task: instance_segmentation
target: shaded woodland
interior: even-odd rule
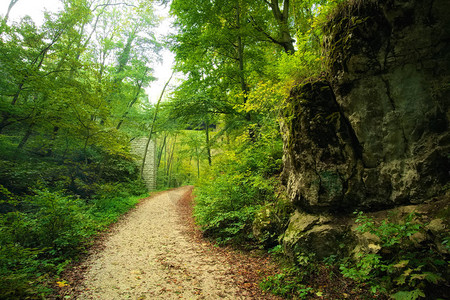
[[[343,298],[446,299],[449,285],[448,125],[450,13],[445,0],[428,1],[278,0],[176,0],[153,3],[170,7],[176,32],[159,41],[155,37],[158,20],[150,1],[66,0],[60,13],[47,13],[44,24],[38,26],[27,16],[17,23],[9,20],[8,13],[2,17],[0,47],[0,198],[0,289],[4,298],[47,297],[56,285],[66,284],[57,276],[89,246],[93,237],[136,204],[147,191],[142,180],[142,161],[132,154],[131,141],[144,137],[156,141],[157,189],[195,184],[193,215],[205,238],[245,250],[269,252],[280,264],[280,272],[265,279],[259,287],[284,298]],[[152,69],[163,46],[175,53],[174,77],[156,104],[149,104],[145,90],[154,79]]]

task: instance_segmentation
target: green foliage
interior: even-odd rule
[[[278,274],[265,278],[260,284],[261,289],[282,297],[286,299],[303,299],[310,295],[314,294],[314,289],[311,287],[304,284],[304,278],[308,273],[307,271],[303,270],[300,267],[296,266],[295,267],[285,268]]]
[[[0,283],[0,297],[3,299],[11,299],[24,298],[30,294],[39,294],[44,288],[38,286],[42,282],[43,276],[40,272],[42,264],[39,257],[43,250],[26,248],[20,245],[12,243],[5,243],[2,237],[2,241],[0,245],[0,272],[1,276]],[[3,230],[4,226],[2,223],[1,227]]]
[[[292,55],[289,55],[284,53],[280,54],[276,64],[275,73],[279,79],[281,81],[287,84],[291,82],[296,82],[301,81],[307,78],[317,76],[323,69],[322,64],[321,66],[322,59],[308,44],[308,40],[300,40],[298,46],[302,48]]]
[[[19,197],[14,201],[9,201],[15,209],[0,216],[0,299],[11,299],[24,298],[31,295],[44,295],[52,291],[47,284],[63,270],[68,263],[82,253],[93,235],[104,229],[136,204],[139,197],[121,198],[117,196],[113,198],[99,198],[87,204],[84,200],[43,189],[44,190],[35,190],[35,195],[31,196]],[[3,186],[1,190],[3,195],[11,195]]]
[[[420,245],[415,239],[416,235],[425,234],[425,225],[418,220],[419,215],[415,213],[410,213],[400,220],[395,221],[396,215],[390,215],[388,219],[378,222],[359,211],[356,222],[360,224],[357,228],[361,233],[370,233],[379,238],[380,251],[373,253],[359,253],[355,261],[348,259],[341,263],[340,269],[343,275],[359,282],[370,283],[373,294],[379,291],[391,293],[394,299],[415,299],[426,296],[426,292],[434,293],[429,289],[448,278],[448,261],[431,245]]]
[[[129,192],[127,197],[122,197],[117,195],[109,197],[103,196],[91,202],[91,203],[88,207],[88,212],[93,222],[93,228],[96,230],[101,230],[105,229],[108,225],[117,221],[120,216],[128,211],[138,203],[138,200],[144,195],[130,195],[133,193]]]
[[[252,240],[251,226],[255,212],[259,209],[259,206],[262,202],[263,193],[268,191],[261,190],[247,185],[251,179],[247,179],[244,183],[241,176],[233,174],[221,174],[212,182],[200,184],[196,191],[195,210],[194,214],[198,223],[205,232],[205,234],[214,238],[220,243],[225,243],[232,242],[237,243]]]
[[[419,289],[415,289],[417,290],[407,291],[400,291],[390,296],[394,299],[397,300],[414,300],[420,298],[425,297],[425,294]]]
[[[66,153],[64,160],[57,156],[43,156],[39,153],[18,149],[13,138],[2,135],[0,141],[0,149],[4,149],[0,161],[0,298],[5,299],[45,298],[52,290],[52,282],[68,263],[84,252],[94,235],[105,228],[137,203],[138,195],[145,193],[146,189],[143,183],[137,179],[137,168],[128,155],[117,155],[98,147],[87,147],[83,150]]]
[[[196,196],[194,212],[197,221],[206,234],[214,238],[220,243],[241,243],[245,241],[253,241],[252,226],[256,213],[265,202],[272,202],[275,198],[274,186],[276,182],[269,177],[279,172],[281,163],[281,143],[279,139],[272,139],[262,133],[259,140],[253,142],[248,136],[247,132],[236,138],[234,143],[229,145],[229,149],[214,157],[215,162],[211,170],[202,177],[196,190]]]
[[[73,256],[77,251],[76,245],[83,244],[85,237],[85,226],[89,226],[88,218],[83,214],[84,203],[78,199],[62,195],[60,192],[51,192],[47,190],[37,190],[35,195],[26,200],[26,202],[22,204],[28,206],[28,218],[31,223],[27,226],[32,231],[28,234],[31,239],[28,243],[23,244],[27,246],[51,249],[47,252],[53,256]],[[23,236],[20,240],[26,240]]]

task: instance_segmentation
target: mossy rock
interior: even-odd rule
[[[262,246],[267,249],[271,248],[279,244],[279,237],[283,234],[289,220],[290,215],[294,210],[292,205],[284,194],[275,202],[268,203],[262,207],[255,215],[255,218],[252,225],[253,235]]]
[[[288,227],[283,238],[283,245],[286,253],[290,257],[295,260],[297,256],[302,254],[313,255],[316,259],[321,260],[332,255],[342,255],[348,253],[354,246],[354,239],[349,233],[349,227],[345,223],[335,222],[331,217],[324,215],[315,215],[302,212],[296,211],[292,216]]]

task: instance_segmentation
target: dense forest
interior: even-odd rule
[[[147,192],[139,177],[139,171],[130,152],[130,140],[147,132],[152,108],[146,98],[144,88],[153,80],[151,64],[156,60],[161,44],[155,40],[153,29],[157,21],[151,6],[147,1],[124,3],[116,1],[62,1],[63,9],[56,13],[47,13],[42,26],[37,26],[30,17],[25,17],[19,22],[11,22],[5,14],[0,27],[1,109],[0,218],[0,278],[1,297],[18,299],[30,295],[45,295],[52,291],[55,276],[88,247],[92,237],[137,203],[139,196]],[[10,1],[11,12],[18,1]]]
[[[422,145],[431,154],[418,162],[401,162],[412,150],[407,124],[393,137],[365,123],[372,130],[369,135],[355,125],[366,121],[350,111],[356,106],[345,101],[365,78],[381,75],[380,84],[387,90],[389,111],[408,109],[408,104],[397,104],[398,95],[410,89],[409,81],[401,91],[388,83],[404,84],[395,77],[389,78],[390,62],[404,59],[389,54],[403,51],[393,45],[395,37],[387,39],[382,34],[412,31],[412,25],[420,19],[407,20],[408,13],[418,16],[428,6],[420,1],[381,1],[317,0],[186,0],[159,1],[129,0],[60,0],[64,7],[57,13],[46,13],[43,25],[36,25],[29,16],[13,22],[8,16],[19,0],[11,0],[8,11],[2,18],[0,26],[0,190],[0,298],[10,299],[47,297],[58,284],[59,274],[89,248],[95,235],[104,230],[149,193],[141,175],[141,159],[132,153],[132,141],[145,137],[156,141],[157,186],[159,190],[190,184],[195,185],[194,218],[206,237],[221,245],[233,245],[245,250],[264,249],[284,266],[280,273],[261,282],[261,288],[285,298],[317,298],[339,294],[341,298],[392,297],[396,299],[445,298],[448,285],[449,242],[448,223],[448,144],[443,137],[448,131],[448,80],[448,71],[443,71],[430,80],[432,99],[436,106],[417,109],[417,116],[412,113],[415,125],[419,116],[426,115],[437,141],[431,150]],[[164,47],[175,53],[174,78],[166,87],[157,103],[149,103],[146,90],[154,78],[154,67],[160,59],[159,52]],[[169,7],[176,32],[158,41],[155,30],[160,20],[154,13],[154,4]],[[431,219],[421,218],[425,208],[390,213],[385,209],[428,202],[436,213]],[[425,21],[442,26],[437,10],[444,1],[436,1]],[[372,154],[373,149],[389,149],[389,142],[403,140],[394,153]],[[373,62],[385,43],[387,47],[383,67]],[[435,43],[433,57],[447,53],[445,43]],[[390,117],[389,124],[402,123],[402,112]],[[323,230],[319,235],[299,234],[312,228]],[[338,216],[340,229],[335,231],[331,219]],[[369,55],[352,59],[359,49]],[[377,143],[378,133],[391,139]],[[334,90],[331,102],[323,95]],[[422,125],[420,139],[429,133]],[[380,128],[389,128],[383,118]],[[419,165],[417,171],[404,166]]]

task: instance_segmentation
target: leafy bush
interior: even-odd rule
[[[144,194],[147,190],[145,184],[142,180],[134,180],[136,181],[124,182],[119,182],[107,183],[95,185],[95,195],[92,197],[95,199],[104,199],[121,198],[125,198]]]
[[[296,299],[302,299],[307,296],[312,294],[314,290],[312,287],[308,286],[303,283],[303,273],[300,268],[296,267],[292,267],[290,268],[286,268],[280,273],[269,277],[263,280],[260,284],[261,290],[268,291],[276,295],[289,299],[293,298]]]
[[[379,223],[359,212],[356,222],[360,224],[357,228],[360,232],[373,234],[379,238],[381,249],[376,253],[360,253],[356,261],[348,259],[341,264],[340,268],[344,276],[351,278],[359,282],[365,282],[370,284],[374,293],[378,290],[391,293],[394,299],[415,299],[428,296],[426,292],[431,292],[432,286],[436,287],[441,282],[448,278],[448,261],[431,244],[421,245],[414,238],[419,234],[425,234],[425,226],[417,220],[418,214],[414,213],[409,214],[402,220],[395,222],[393,214]]]
[[[3,238],[0,242],[0,299],[12,299],[25,298],[25,296],[32,294],[38,294],[42,291],[42,287],[39,287],[39,281],[41,281],[42,274],[40,273],[41,263],[39,257],[43,250],[26,248],[16,243],[5,242]],[[5,227],[1,226],[2,230]]]
[[[208,236],[214,238],[220,243],[238,243],[254,241],[252,230],[252,225],[256,213],[265,202],[274,201],[275,197],[274,187],[276,183],[269,177],[280,171],[281,161],[281,143],[279,137],[275,138],[267,134],[261,134],[258,140],[252,141],[246,133],[236,139],[236,143],[232,145],[229,149],[214,157],[214,165],[208,174],[202,177],[195,191],[196,195],[194,212],[197,222]]]
[[[85,204],[79,199],[62,195],[60,192],[50,192],[47,190],[37,190],[35,195],[29,199],[29,217],[34,224],[30,227],[35,238],[36,245],[30,245],[32,246],[51,249],[47,251],[54,256],[73,256],[78,251],[77,246],[83,243],[90,234],[86,230],[90,225],[89,216],[85,215]]]
[[[83,252],[91,237],[97,232],[104,229],[138,202],[139,196],[130,197],[122,198],[117,195],[110,198],[102,197],[88,203],[82,199],[65,195],[60,192],[52,192],[46,189],[35,190],[35,195],[27,196],[16,196],[0,185],[0,192],[1,206],[8,205],[8,211],[0,215],[0,299],[9,299],[26,298],[31,295],[43,297],[52,290],[48,286],[48,282],[52,280],[52,276],[60,273],[69,262]]]
[[[283,268],[280,273],[266,278],[260,283],[260,287],[265,291],[268,291],[284,298],[302,299],[315,293],[315,289],[307,284],[306,283],[315,272],[318,265],[316,260],[314,258],[314,254],[306,254],[302,253],[297,256],[296,264],[292,264],[288,267]],[[279,255],[282,250],[280,245],[268,252],[274,252]],[[315,294],[320,295],[320,291]]]
[[[218,243],[236,242],[236,243],[252,239],[251,226],[254,214],[262,202],[258,194],[262,191],[252,187],[243,182],[240,176],[234,176],[227,174],[220,174],[214,181],[200,185],[196,190],[197,198],[196,196],[194,214],[198,223],[207,235],[217,239]]]

